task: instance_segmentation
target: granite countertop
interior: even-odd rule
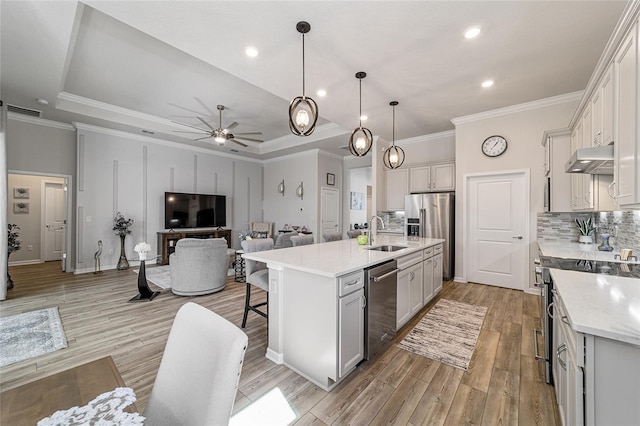
[[[550,269],[555,288],[559,293],[566,309],[572,328],[576,331],[610,339],[634,345],[640,346],[640,280],[613,276],[555,269]]]
[[[444,239],[436,239],[376,234],[372,246],[358,245],[356,239],[350,239],[253,253],[245,253],[242,257],[266,263],[268,267],[283,267],[312,273],[333,278],[371,266],[442,243]],[[366,248],[390,244],[407,247],[393,252],[371,251]]]
[[[614,259],[614,255],[619,255],[619,249],[609,252],[599,251],[596,244],[583,244],[575,242],[551,243],[538,240],[538,245],[541,251],[542,255],[552,257],[570,259],[603,261],[633,263],[640,263],[640,261],[635,260],[631,261],[622,261],[619,259]],[[640,253],[634,253],[637,258]]]

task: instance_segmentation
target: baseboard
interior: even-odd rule
[[[40,259],[33,259],[31,260],[26,260],[9,262],[7,266],[10,266],[30,265],[44,263],[44,261]]]
[[[275,363],[280,365],[284,363],[283,356],[281,353],[278,353],[273,350],[267,347],[266,358],[274,362]]]
[[[467,282],[466,278],[462,277],[454,277],[453,281],[461,283],[467,283]]]

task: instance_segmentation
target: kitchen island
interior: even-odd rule
[[[637,424],[640,417],[640,312],[640,279],[557,269],[550,269],[554,287],[554,309],[553,346],[554,360],[553,373],[559,410],[565,424]],[[626,264],[626,268],[638,268],[640,265]]]
[[[383,235],[376,235],[372,246],[361,246],[353,239],[275,250],[244,254],[243,258],[266,263],[269,270],[269,306],[267,358],[279,364],[284,364],[325,390],[330,390],[350,373],[362,358],[362,347],[364,339],[364,302],[362,295],[364,269],[394,259],[402,258],[408,255],[419,256],[436,246],[440,247],[444,240],[436,239]],[[400,248],[395,251],[381,251],[370,249],[384,245],[393,245]]]

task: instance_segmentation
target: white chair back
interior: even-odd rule
[[[298,235],[296,236],[292,236],[291,238],[292,246],[295,247],[305,245],[309,245],[314,243],[313,235]]]
[[[247,335],[235,325],[213,312],[190,301],[182,306],[176,314],[166,345],[149,401],[143,414],[146,418],[145,425],[227,425],[232,411],[248,340]]]
[[[323,234],[324,241],[326,242],[335,241],[343,240],[342,233],[338,232],[328,232]]]

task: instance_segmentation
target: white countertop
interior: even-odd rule
[[[615,254],[620,255],[619,250],[615,250],[612,252],[599,251],[597,248],[598,244],[584,244],[572,242],[556,243],[551,243],[540,241],[538,239],[538,244],[543,255],[545,256],[569,259],[602,261],[617,262],[622,262],[618,259],[614,259]],[[640,263],[639,261],[632,261],[630,262],[623,262],[626,263]],[[634,253],[635,256],[639,256],[640,253]]]
[[[406,248],[393,252],[386,252],[371,250],[367,250],[367,246],[358,245],[356,239],[350,239],[253,253],[244,253],[243,258],[264,262],[270,267],[284,267],[334,278],[370,266],[442,243],[444,239],[437,239],[397,236],[389,234],[376,234],[372,247],[390,244],[402,246],[406,246]]]
[[[633,278],[628,278],[597,274],[554,269],[550,269],[554,284],[566,308],[572,328],[576,331],[640,346],[640,280]]]

